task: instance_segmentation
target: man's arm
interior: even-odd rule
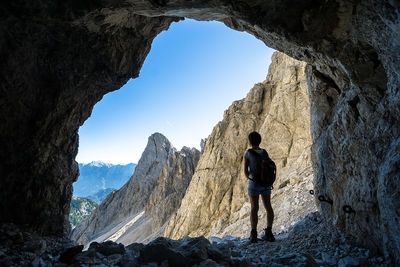
[[[244,156],[244,161],[243,159],[244,165],[244,173],[247,179],[248,178],[249,178],[248,168],[249,164],[248,159],[247,160],[246,156]]]

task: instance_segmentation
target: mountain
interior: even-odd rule
[[[277,232],[286,231],[297,221],[309,213],[316,210],[313,196],[309,194],[309,190],[313,188],[313,174],[311,161],[310,108],[307,83],[305,73],[305,63],[293,59],[277,51],[273,55],[267,78],[264,82],[255,85],[243,100],[236,101],[225,111],[223,120],[216,125],[207,140],[205,148],[178,212],[171,217],[164,236],[176,239],[180,239],[187,235],[191,236],[210,235],[220,236],[231,235],[246,237],[250,232],[250,223],[249,219],[250,207],[247,192],[247,180],[243,173],[243,155],[248,146],[247,138],[249,133],[255,130],[259,132],[263,138],[260,146],[266,149],[277,165],[277,178],[271,198],[271,202],[274,209],[275,217],[273,231]],[[259,230],[266,226],[265,210],[260,203],[260,218],[258,226]]]
[[[93,241],[99,242],[110,240],[122,243],[127,245],[133,242],[147,242],[163,234],[167,223],[172,214],[179,208],[182,199],[191,180],[201,154],[197,149],[184,147],[178,152],[164,135],[156,133],[149,137],[147,145],[132,176],[126,184],[120,189],[112,192],[90,216],[72,231],[70,238],[82,244],[87,244]]]
[[[70,208],[69,220],[71,224],[72,228],[76,227],[80,222],[89,216],[92,212],[98,205],[97,203],[92,200],[87,198],[77,197],[73,197],[71,201]]]
[[[85,197],[94,201],[98,204],[100,204],[107,196],[109,194],[114,190],[117,190],[113,188],[105,188],[107,189],[102,189],[97,192],[94,194]]]
[[[104,163],[100,161],[93,161],[92,163],[86,164],[79,163],[79,170],[80,174],[77,181],[73,184],[74,190],[74,196],[85,197],[97,194],[101,190],[108,188],[117,189],[121,188],[123,184],[125,184],[134,171],[136,164],[132,163],[124,165],[115,165],[108,163]]]

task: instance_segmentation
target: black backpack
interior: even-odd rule
[[[268,154],[264,149],[264,153],[260,155],[260,154],[255,151],[251,149],[247,150],[253,155],[256,160],[256,164],[254,164],[255,169],[252,169],[253,175],[253,181],[258,184],[267,187],[272,187],[273,189],[273,184],[276,178],[276,166],[274,162],[269,158]]]

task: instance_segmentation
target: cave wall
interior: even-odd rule
[[[171,22],[186,17],[202,20],[219,20],[234,29],[249,32],[271,47],[309,64],[307,69],[311,107],[311,129],[313,141],[313,159],[316,193],[331,198],[334,204],[319,203],[321,211],[327,220],[356,236],[359,243],[375,248],[400,262],[399,185],[399,162],[400,56],[400,9],[398,1],[342,1],[338,0],[268,1],[239,1],[217,0],[210,1],[156,0],[101,1],[94,4],[89,1],[16,1],[0,4],[3,16],[0,22],[0,115],[0,139],[2,146],[0,173],[2,178],[0,184],[0,213],[2,221],[12,221],[42,233],[62,234],[68,232],[67,217],[72,185],[78,174],[75,158],[78,144],[77,129],[89,116],[94,104],[107,92],[118,89],[131,77],[136,77],[156,35],[167,28]],[[350,205],[356,213],[344,214],[342,205]]]
[[[75,158],[78,148],[78,129],[89,116],[94,105],[108,92],[119,89],[132,77],[137,77],[143,62],[150,49],[153,38],[160,32],[167,29],[174,18],[151,18],[105,10],[91,13],[92,23],[75,23],[72,18],[84,12],[77,7],[57,6],[49,0],[47,5],[40,3],[30,3],[30,7],[18,2],[3,4],[3,13],[9,15],[1,20],[0,79],[1,93],[0,104],[0,141],[2,145],[0,176],[0,220],[13,222],[26,225],[29,229],[42,233],[64,235],[69,233],[69,205],[72,194],[72,183],[77,179],[79,170]],[[118,25],[105,19],[108,13],[108,18],[118,13]]]

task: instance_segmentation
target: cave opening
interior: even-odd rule
[[[152,44],[152,48],[146,58],[138,78],[130,80],[120,89],[105,95],[94,107],[91,115],[79,129],[79,148],[76,160],[80,169],[80,175],[75,183],[69,219],[73,228],[85,218],[114,190],[120,189],[129,179],[145,148],[148,137],[157,132],[162,132],[179,150],[182,146],[200,148],[199,143],[210,134],[214,126],[222,119],[223,111],[234,101],[244,97],[254,84],[265,79],[273,50],[268,48],[260,41],[248,34],[235,31],[218,22],[203,22],[187,19],[171,25],[168,31],[160,33]]]
[[[177,200],[171,212],[162,218],[162,227],[170,223],[164,235],[178,239],[186,235],[214,235],[222,237],[226,235],[245,237],[249,230],[249,203],[243,185],[247,183],[242,170],[243,153],[248,148],[247,134],[255,129],[263,135],[263,145],[278,165],[278,175],[272,200],[276,216],[276,232],[288,231],[294,223],[316,209],[313,198],[307,191],[313,188],[312,181],[310,121],[310,111],[305,72],[305,64],[278,53],[272,57],[273,65],[269,66],[273,50],[251,35],[233,30],[218,22],[205,22],[186,20],[171,25],[169,30],[160,34],[153,42],[138,78],[131,80],[119,90],[108,94],[95,106],[91,116],[80,129],[80,144],[77,162],[86,158],[86,162],[97,160],[115,163],[138,162],[147,140],[154,132],[161,132],[178,148],[185,146],[199,148],[200,140],[211,136],[210,147],[220,147],[212,151],[206,148],[205,157],[224,157],[226,162],[205,167],[211,170],[208,176],[223,177],[232,188],[221,188],[221,192],[210,192],[210,197],[218,199],[222,195],[235,194],[224,209],[231,211],[227,214],[221,214],[204,222],[197,228],[177,235],[177,229],[169,219],[179,208],[181,199]],[[112,216],[104,215],[116,206],[126,205],[121,200],[126,198],[127,189],[116,193],[118,205],[109,201],[101,206],[102,213],[98,212],[93,217],[90,224],[78,227],[72,234],[73,239],[86,245],[94,240],[101,241],[112,240],[128,245],[132,242],[149,242],[148,236],[154,239],[161,225],[154,226],[152,231],[137,237],[137,231],[144,231],[142,226],[149,222],[139,218],[144,216],[143,208],[152,209],[157,205],[164,209],[163,202],[171,196],[167,194],[150,207],[145,203],[135,209]],[[231,125],[222,129],[220,140],[214,134],[221,123]],[[262,208],[260,228],[265,224],[266,214]],[[200,168],[193,175],[206,180]],[[190,185],[190,179],[182,191],[179,198],[185,198],[186,187]],[[92,180],[88,189],[94,191],[96,181]],[[219,222],[226,215],[230,218],[228,223]],[[116,139],[119,143],[115,145],[119,150],[110,148]],[[158,188],[153,188],[146,191],[150,195]],[[145,213],[146,217],[156,217],[159,215]],[[221,229],[210,226],[218,222]],[[185,210],[203,208],[188,206]],[[207,197],[203,195],[199,201],[204,202]],[[132,181],[130,186],[141,188]],[[200,164],[207,164],[205,160],[200,159]],[[74,185],[78,190],[79,179]],[[226,171],[219,171],[223,165]],[[216,210],[208,210],[212,215]],[[145,173],[152,172],[150,167]],[[131,176],[126,176],[126,182]],[[154,183],[160,183],[157,178]],[[236,218],[240,212],[241,218]],[[226,149],[233,148],[233,152]]]

